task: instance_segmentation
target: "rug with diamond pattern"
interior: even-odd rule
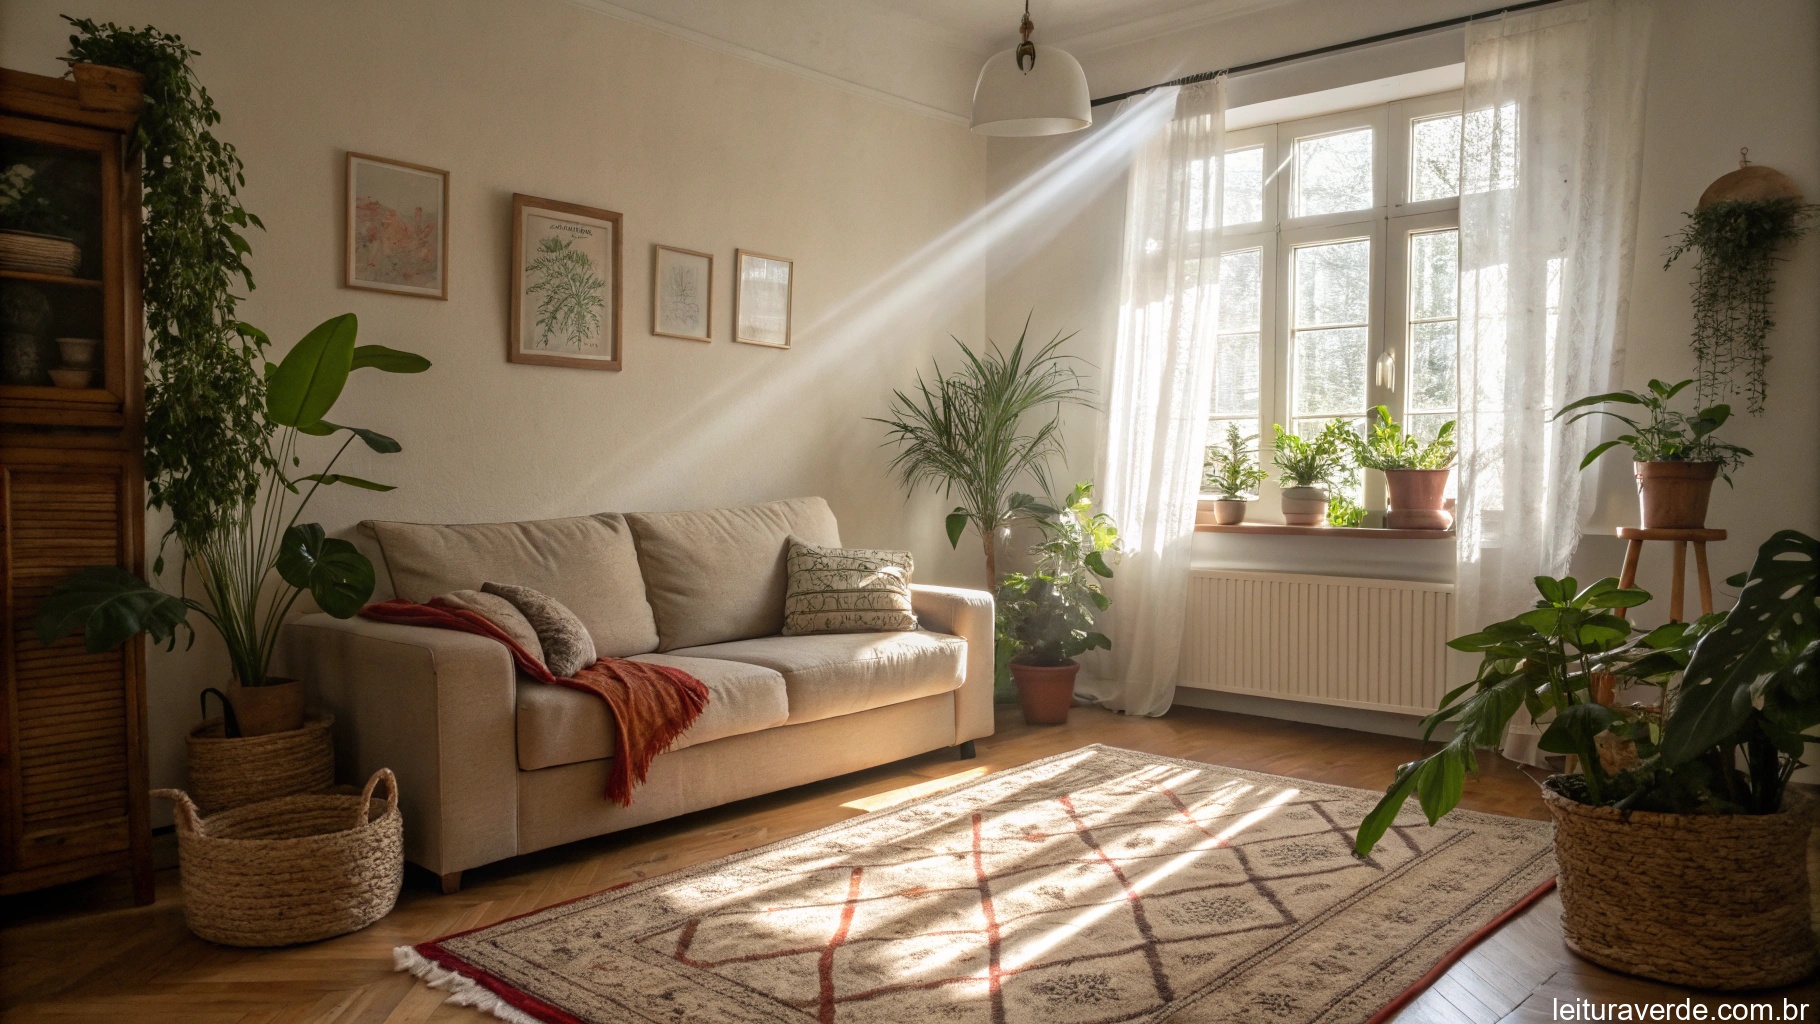
[[[599,1024],[639,1021],[703,1024],[1111,1024],[1115,1022],[1356,1022],[1368,1020],[1469,936],[1531,894],[1555,874],[1551,824],[1459,810],[1430,828],[1412,803],[1367,860],[1350,854],[1351,836],[1380,794],[1094,745],[985,777],[976,783],[667,876],[649,879],[466,933],[399,950],[399,964],[507,1020]]]

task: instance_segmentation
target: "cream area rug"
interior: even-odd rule
[[[1373,1017],[1476,932],[1547,887],[1556,871],[1550,824],[1459,810],[1430,828],[1412,804],[1367,860],[1351,854],[1352,833],[1380,794],[1094,745],[987,776],[976,783],[662,877],[644,880],[487,927],[396,951],[398,966],[453,992],[450,998],[515,1022],[747,1024],[1110,1024],[1114,1022],[1363,1022]]]

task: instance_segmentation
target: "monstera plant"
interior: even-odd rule
[[[371,596],[376,579],[372,563],[348,541],[329,537],[320,525],[299,520],[320,487],[347,486],[387,492],[391,486],[334,471],[342,455],[356,440],[380,455],[400,452],[400,443],[376,431],[337,424],[326,419],[354,371],[365,368],[394,373],[419,373],[431,365],[423,357],[377,345],[358,345],[356,316],[344,313],[312,329],[277,365],[267,364],[265,376],[263,479],[252,497],[223,503],[228,511],[216,527],[185,543],[184,580],[194,570],[203,596],[190,597],[185,586],[169,594],[121,568],[96,566],[81,570],[57,586],[40,607],[36,625],[39,639],[47,645],[80,630],[91,653],[107,650],[140,633],[173,648],[181,631],[195,637],[189,614],[199,614],[224,640],[238,688],[258,688],[290,681],[271,678],[269,670],[282,622],[305,591],[323,611],[340,618],[352,617]],[[299,435],[328,436],[347,435],[319,472],[300,474]]]

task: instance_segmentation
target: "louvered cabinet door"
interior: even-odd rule
[[[0,764],[5,813],[0,858],[0,891],[18,891],[128,866],[147,829],[141,747],[143,654],[139,641],[99,654],[88,653],[77,635],[43,647],[33,627],[38,607],[54,585],[75,570],[93,564],[138,569],[140,543],[134,535],[138,485],[130,458],[116,451],[68,449],[57,451],[0,448],[0,561],[4,568],[4,700],[0,702]]]

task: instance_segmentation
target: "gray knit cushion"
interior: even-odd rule
[[[788,547],[784,635],[860,632],[905,631],[918,627],[912,608],[910,581],[914,561],[908,551],[822,547],[804,544],[793,539]]]
[[[558,601],[532,588],[488,582],[481,587],[484,593],[501,597],[511,603],[531,625],[542,647],[546,666],[551,673],[559,677],[573,676],[579,669],[597,660],[596,648],[590,634],[573,613]]]

